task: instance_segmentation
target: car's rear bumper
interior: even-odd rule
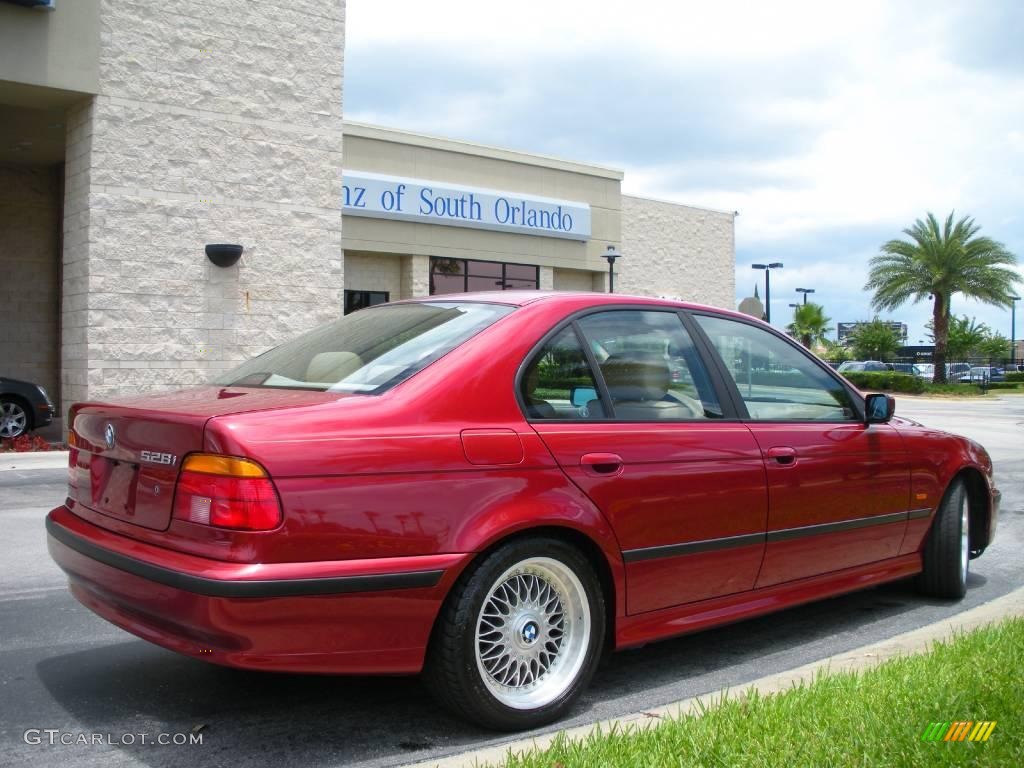
[[[306,563],[246,564],[217,561],[167,550],[107,531],[78,517],[62,506],[52,511],[46,521],[50,555],[68,575],[72,593],[84,605],[121,628],[171,650],[230,666],[268,670],[355,674],[414,673],[420,670],[433,622],[449,586],[471,555],[465,554]]]

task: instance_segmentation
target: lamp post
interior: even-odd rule
[[[1021,296],[1012,295],[1008,297],[1011,301],[1011,341],[1010,350],[1011,364],[1016,365],[1017,358],[1016,356],[1015,335],[1015,312],[1016,302],[1021,300]]]
[[[807,295],[815,292],[815,289],[797,288],[796,287],[795,291],[803,294],[803,304],[807,304]]]
[[[752,269],[765,271],[765,318],[766,322],[771,323],[770,297],[770,270],[783,268],[784,264],[778,262],[766,264],[753,264]]]
[[[618,252],[614,245],[608,245],[606,251],[602,256],[609,262],[609,293],[614,293],[614,264],[617,258],[621,258],[622,254]]]

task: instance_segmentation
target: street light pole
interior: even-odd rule
[[[614,262],[623,255],[619,252],[618,252],[614,245],[608,245],[604,257],[609,262],[609,293],[614,293]]]
[[[1010,355],[1012,364],[1016,365],[1017,356],[1016,358],[1015,333],[1015,312],[1016,302],[1021,300],[1021,296],[1012,295],[1010,296],[1011,304],[1011,338]]]
[[[766,322],[771,323],[770,294],[770,270],[783,268],[783,263],[776,262],[767,264],[753,264],[752,269],[765,271],[765,318]]]
[[[796,287],[795,291],[803,294],[803,304],[807,304],[807,295],[811,293],[815,293],[815,289],[797,288]]]

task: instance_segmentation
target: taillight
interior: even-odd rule
[[[176,484],[173,514],[175,518],[198,524],[230,529],[256,531],[275,529],[281,522],[281,508],[276,491],[266,471],[257,463],[246,459],[208,454],[193,454],[185,458]]]

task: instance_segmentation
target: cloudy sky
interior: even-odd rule
[[[834,321],[869,319],[871,297],[863,292],[868,260],[882,244],[928,211],[967,213],[1024,261],[1024,4],[1018,0],[959,2],[762,3],[620,2],[557,0],[498,3],[479,0],[348,0],[345,107],[346,118],[618,167],[625,170],[624,192],[737,212],[737,299],[750,294],[758,277],[750,263],[781,260],[786,268],[772,274],[773,320],[787,322],[796,287],[811,287]],[[971,314],[1009,336],[1009,312],[954,299],[953,312]],[[909,323],[911,344],[923,336],[929,308],[912,304],[890,317]]]

